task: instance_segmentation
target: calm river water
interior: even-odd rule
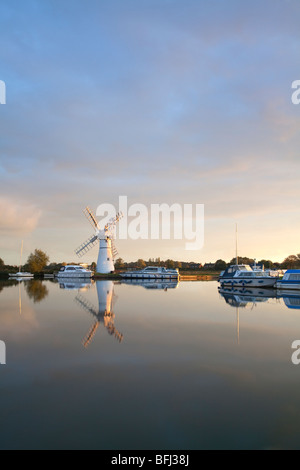
[[[6,343],[6,365],[0,365],[0,448],[5,449],[164,449],[254,449],[300,448],[300,367],[292,363],[292,342],[300,337],[300,295],[276,298],[274,291],[227,292],[221,296],[216,282],[181,282],[178,286],[157,284],[130,285],[111,281],[101,281],[85,286],[34,280],[23,282],[1,282],[0,287],[0,339]]]

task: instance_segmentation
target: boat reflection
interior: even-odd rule
[[[253,288],[219,288],[219,293],[224,299],[227,304],[233,307],[238,307],[245,308],[248,306],[254,306],[258,303],[267,302],[271,299],[282,300],[286,307],[290,309],[300,309],[300,293],[295,291],[294,293],[289,290],[286,291],[282,290],[269,289]]]
[[[94,283],[95,282],[90,279],[80,280],[64,279],[66,280],[59,280],[59,285],[60,289],[68,290],[87,291]]]
[[[82,342],[83,346],[87,348],[91,342],[100,324],[104,326],[110,335],[113,335],[120,343],[123,339],[123,335],[116,328],[114,324],[115,316],[113,312],[113,306],[116,297],[114,293],[114,285],[113,281],[106,280],[108,281],[96,281],[96,285],[98,300],[98,309],[88,300],[84,296],[80,294],[76,296],[75,300],[78,304],[81,307],[93,316],[95,320],[86,336]]]
[[[284,303],[285,304],[287,308],[296,310],[300,308],[300,293],[294,292],[294,293],[289,290],[287,291],[283,290],[279,290],[278,293],[279,298],[282,298]]]
[[[271,298],[277,298],[277,294],[276,290],[271,289],[255,288],[221,288],[220,286],[219,291],[220,295],[222,296],[227,304],[233,307],[238,307],[245,308],[250,305],[252,306],[259,302],[267,302]]]
[[[144,287],[145,289],[162,290],[166,291],[169,289],[173,289],[177,288],[179,284],[178,280],[166,280],[160,279],[154,280],[144,279],[124,279],[119,283],[121,284],[132,285],[136,285]]]
[[[249,307],[254,308],[257,303],[269,302],[267,301],[272,298],[276,299],[277,295],[276,290],[265,288],[248,288],[242,287],[234,288],[218,287],[219,294],[224,298],[225,302],[236,310],[236,330],[237,344],[240,345],[240,308],[244,308]]]

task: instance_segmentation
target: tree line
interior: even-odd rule
[[[161,266],[169,269],[192,270],[200,270],[221,271],[225,269],[229,266],[236,263],[235,257],[228,262],[219,258],[216,262],[202,264],[199,262],[194,262],[178,261],[170,259],[164,260],[160,258],[151,258],[147,260],[141,259],[131,262],[125,262],[122,258],[118,258],[115,262],[115,269],[119,271],[126,269],[143,269],[148,266]],[[52,273],[59,270],[63,266],[70,263],[63,262],[61,263],[49,263],[49,257],[46,253],[39,249],[35,249],[29,256],[26,263],[22,268],[23,271],[28,271],[32,273]],[[264,266],[265,269],[300,269],[300,254],[295,255],[290,255],[281,262],[274,262],[265,258],[255,262],[259,265]],[[0,257],[0,272],[4,273],[16,271],[17,267],[5,264]],[[253,258],[245,257],[239,257],[238,262],[241,264],[253,265],[255,261]],[[96,272],[96,264],[94,261],[89,268]]]

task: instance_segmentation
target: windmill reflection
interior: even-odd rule
[[[114,324],[115,316],[113,312],[113,306],[115,298],[113,281],[107,281],[97,281],[96,284],[98,299],[98,308],[97,308],[81,294],[76,296],[75,300],[79,305],[93,316],[95,320],[88,333],[82,342],[83,346],[87,348],[91,342],[101,322],[110,335],[114,336],[120,343],[123,339],[123,335],[116,328]]]

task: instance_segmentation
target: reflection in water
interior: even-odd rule
[[[233,307],[240,307],[245,308],[248,306],[254,307],[258,303],[268,302],[271,299],[283,300],[285,306],[291,309],[300,309],[300,292],[294,291],[288,291],[271,289],[249,288],[237,288],[233,289],[229,288],[219,288],[219,293],[224,299],[227,304]]]
[[[61,281],[59,282],[59,286],[61,289],[70,290],[86,291],[93,285],[94,281],[91,280],[93,279],[87,279],[83,282],[82,280],[69,280]]]
[[[227,288],[219,288],[219,292],[224,299],[226,303],[233,307],[240,307],[245,308],[248,306],[254,307],[256,303],[267,302],[271,298],[277,298],[276,290],[271,289],[249,288],[233,288],[235,289]]]
[[[4,288],[7,287],[12,287],[17,285],[19,281],[15,280],[9,279],[11,280],[1,280],[0,283],[0,294]]]
[[[88,347],[93,338],[96,331],[102,322],[110,335],[114,335],[116,339],[120,342],[123,340],[123,334],[119,333],[114,324],[115,316],[113,312],[113,305],[115,296],[114,293],[114,286],[113,281],[97,281],[96,284],[98,299],[98,309],[90,302],[81,295],[79,294],[75,299],[78,304],[96,318],[96,319],[90,330],[84,339],[83,342],[84,347]]]
[[[164,290],[166,291],[171,288],[177,288],[179,282],[177,281],[157,279],[158,280],[129,279],[125,279],[121,281],[121,284],[133,285],[137,285],[142,286],[147,289],[155,289]]]
[[[216,282],[182,282],[178,289],[165,292],[109,282],[99,282],[99,289],[91,289],[86,293],[60,289],[59,284],[46,281],[49,295],[44,302],[35,304],[27,298],[25,283],[21,284],[22,302],[22,317],[18,313],[19,284],[3,290],[0,295],[0,337],[8,346],[8,366],[1,368],[1,448],[48,449],[120,449],[171,448],[179,451],[183,449],[250,449],[299,448],[300,420],[299,366],[293,365],[291,343],[300,336],[300,316],[297,310],[287,309],[288,304],[295,308],[300,299],[298,294],[269,291],[265,297],[261,291],[225,292],[238,296],[227,303],[224,296],[219,295]],[[125,334],[121,322],[126,323],[126,336],[121,346],[103,330],[104,321],[111,322],[112,311],[116,313],[115,324]],[[96,334],[103,334],[102,338],[96,337],[87,350],[79,344],[87,328],[96,321],[102,324]],[[117,307],[113,307],[113,286],[119,297]],[[88,415],[88,429],[81,424]],[[76,296],[80,298],[81,304],[73,303]],[[88,298],[96,305],[87,304]],[[97,399],[91,400],[91,392]]]
[[[282,299],[285,306],[290,309],[300,310],[300,292],[283,291],[272,289],[248,288],[219,288],[219,293],[224,299],[226,303],[232,307],[236,308],[237,322],[237,339],[239,345],[240,331],[239,309],[249,307],[252,309],[259,303],[266,303],[271,299],[275,299],[279,301]]]
[[[300,309],[300,292],[294,291],[295,292],[287,291],[283,291],[278,291],[278,296],[283,299],[284,303],[288,309]]]
[[[238,346],[240,343],[240,308],[245,308],[249,306],[252,310],[256,305],[258,303],[268,302],[269,298],[276,298],[276,290],[272,289],[254,288],[229,288],[219,287],[219,291],[220,295],[224,298],[225,302],[232,307],[236,308],[236,320],[237,340]]]
[[[27,282],[24,282],[25,289],[27,293],[29,298],[33,300],[34,303],[38,303],[45,299],[48,295],[49,293],[48,289],[44,283],[40,280],[31,280]]]

